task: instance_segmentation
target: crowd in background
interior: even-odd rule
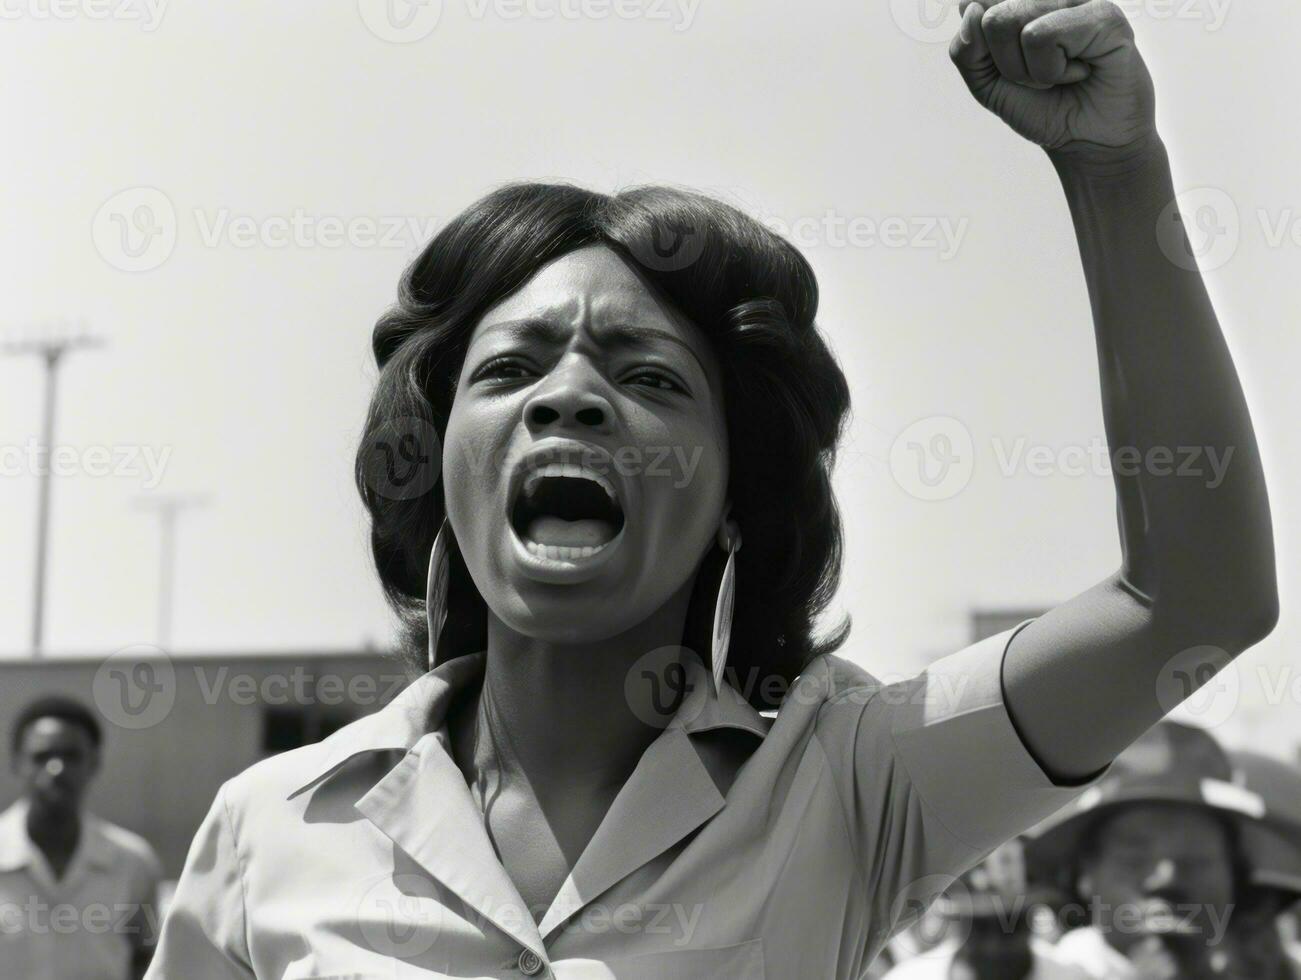
[[[1115,761],[1099,784],[1027,834],[1000,847],[975,868],[950,884],[938,900],[893,938],[868,975],[876,980],[1197,980],[1214,977],[1236,980],[1295,980],[1301,976],[1298,918],[1301,900],[1301,769],[1255,752],[1227,751],[1205,730],[1163,720]]]
[[[867,974],[873,980],[1197,980],[1301,980],[1301,769],[1260,753],[1224,750],[1206,730],[1163,720],[1116,759],[1098,784],[1029,833],[1002,845],[933,900],[900,907],[905,923]],[[120,980],[144,975],[159,925],[162,866],[146,841],[87,812],[82,801],[97,770],[103,734],[95,714],[75,700],[53,696],[29,704],[12,726],[10,759],[24,793],[0,818],[0,977],[28,980]]]

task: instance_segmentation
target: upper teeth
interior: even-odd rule
[[[617,497],[613,486],[605,477],[582,465],[571,463],[551,462],[534,469],[526,477],[523,488],[525,493],[531,492],[539,480],[544,477],[563,477],[584,478],[594,481],[603,488],[612,502],[617,502]]]

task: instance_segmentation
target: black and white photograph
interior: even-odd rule
[[[1301,7],[1286,0],[905,0],[721,3],[716,0],[0,0],[6,178],[0,186],[0,740],[0,980],[1301,980],[1301,149],[1295,50]]]

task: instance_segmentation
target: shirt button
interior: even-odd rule
[[[527,976],[535,976],[542,972],[544,965],[542,960],[532,949],[525,949],[520,953],[517,964],[520,972]]]

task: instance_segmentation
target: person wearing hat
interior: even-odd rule
[[[1057,944],[1059,954],[1097,980],[1135,980],[1156,977],[1248,977],[1226,942],[1227,923],[1250,881],[1250,866],[1243,839],[1266,812],[1261,795],[1235,782],[1229,758],[1207,731],[1164,720],[1119,756],[1102,781],[1031,831],[1030,854],[1039,866],[1061,868],[1092,922],[1067,933]]]
[[[1016,838],[995,849],[985,860],[959,877],[936,903],[935,908],[948,922],[945,939],[934,948],[904,961],[885,974],[885,980],[1089,980],[1085,971],[1061,958],[1050,943],[1035,935],[1032,925],[1034,910],[1048,901],[1044,889],[1028,886],[1021,839]]]
[[[1104,422],[1115,460],[1121,563],[1038,618],[941,658],[916,677],[885,682],[836,652],[848,639],[848,624],[824,634],[820,614],[835,597],[843,548],[833,469],[851,388],[817,324],[818,282],[806,257],[761,222],[720,200],[661,186],[610,194],[536,181],[500,187],[453,218],[413,261],[371,337],[378,375],[355,467],[377,571],[398,616],[413,682],[393,703],[314,744],[261,761],[223,784],[193,838],[149,980],[241,980],[334,975],[482,976],[857,980],[903,921],[900,912],[1093,785],[1122,750],[1174,707],[1164,681],[1188,679],[1179,701],[1275,628],[1279,604],[1268,494],[1247,404],[1204,284],[1152,235],[1158,224],[1186,251],[1166,149],[1156,130],[1152,80],[1115,3],[970,1],[950,51],[977,100],[1046,147],[1063,177],[1095,318]],[[949,429],[900,433],[895,458],[933,488],[932,444],[950,470]],[[1172,465],[1173,447],[1199,447],[1233,460],[1212,484]],[[680,913],[682,924],[627,928],[626,914]],[[883,575],[915,560],[910,554],[879,554]],[[991,350],[1007,337],[972,317]],[[997,325],[1018,304],[1012,295],[991,318]],[[852,503],[870,521],[869,499]]]
[[[1245,750],[1231,751],[1235,782],[1258,794],[1265,803],[1265,814],[1259,822],[1243,825],[1242,845],[1250,866],[1248,883],[1229,924],[1230,945],[1237,962],[1242,964],[1243,973],[1259,980],[1301,980],[1301,956],[1286,946],[1278,926],[1280,916],[1295,908],[1301,897],[1301,770],[1278,759]]]

